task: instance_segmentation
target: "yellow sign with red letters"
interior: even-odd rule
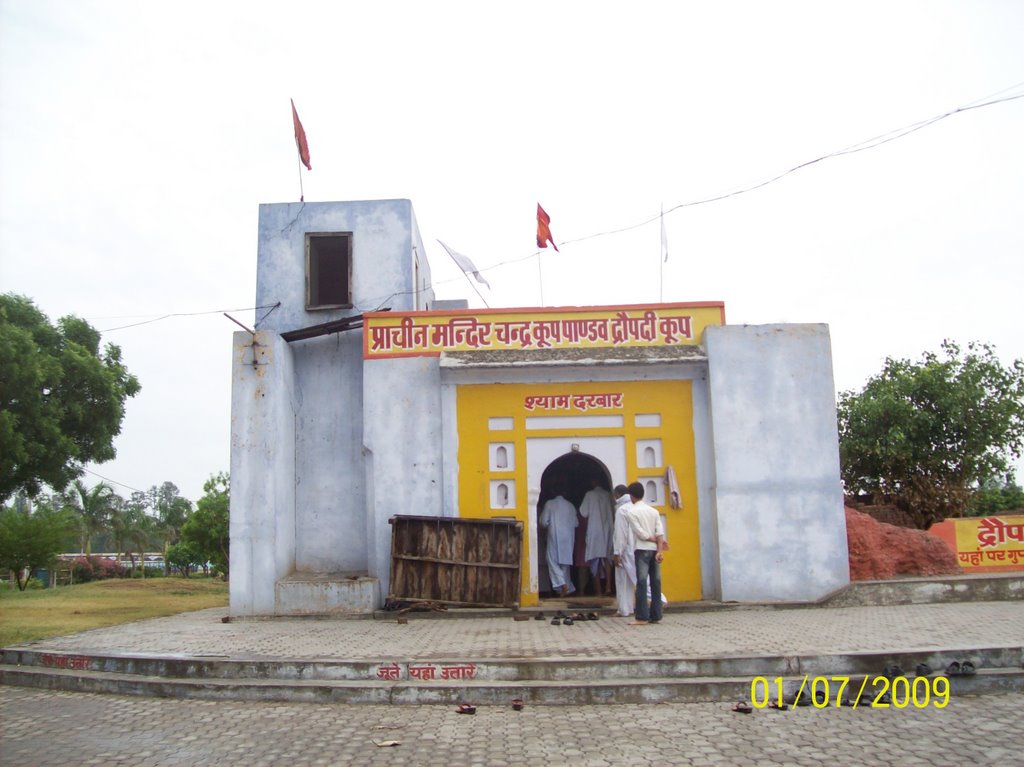
[[[364,314],[364,359],[411,356],[431,356],[454,351],[512,351],[581,348],[651,347],[698,345],[706,326],[724,324],[724,305],[720,302],[661,304],[590,308],[466,310],[446,312],[377,312]]]

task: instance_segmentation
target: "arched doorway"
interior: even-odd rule
[[[551,462],[542,472],[538,502],[533,511],[538,544],[538,582],[541,599],[557,597],[552,590],[546,560],[547,530],[539,525],[538,518],[545,504],[557,494],[557,488],[562,488],[562,495],[578,510],[585,494],[594,487],[594,481],[610,493],[612,488],[611,474],[604,463],[592,455],[574,451],[562,455]],[[589,595],[588,580],[585,575],[573,567],[573,575],[578,591],[576,597]],[[577,519],[580,525],[577,529],[577,545],[585,535],[586,523],[577,513]]]

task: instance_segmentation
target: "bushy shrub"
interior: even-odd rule
[[[72,566],[73,574],[73,580],[76,584],[112,578],[121,578],[126,576],[126,569],[117,562],[100,557],[87,557],[83,556],[75,559]]]

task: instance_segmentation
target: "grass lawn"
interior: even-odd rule
[[[148,618],[165,616],[193,610],[228,605],[228,584],[217,579],[172,577],[147,579],[114,579],[48,589],[20,591],[0,585],[0,647]]]

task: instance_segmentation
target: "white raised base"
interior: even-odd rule
[[[372,613],[379,604],[379,579],[365,575],[338,573],[296,573],[277,581],[275,592],[275,613],[279,615],[360,614]]]

